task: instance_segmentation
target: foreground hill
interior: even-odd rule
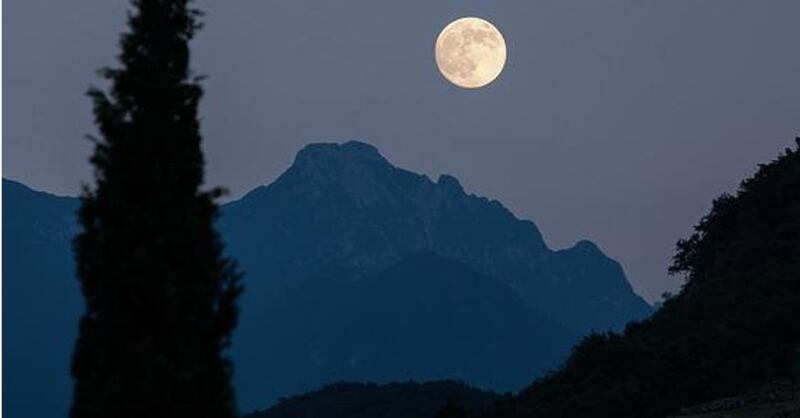
[[[755,390],[749,391],[738,396],[719,399],[710,402],[681,409],[679,413],[672,417],[677,418],[800,418],[800,384],[775,383],[766,385]]]
[[[576,335],[530,307],[513,291],[499,281],[477,274],[464,264],[427,252],[410,256],[385,271],[357,280],[347,273],[328,273],[310,280],[291,291],[289,295],[269,312],[256,335],[242,334],[237,352],[240,365],[263,364],[260,373],[239,369],[241,379],[252,379],[251,383],[240,385],[240,396],[253,399],[259,395],[302,393],[335,379],[378,382],[454,378],[476,385],[506,391],[518,389],[530,380],[530,376],[537,375],[559,363],[577,339]],[[270,344],[262,345],[250,341],[269,338]]]
[[[327,386],[319,390],[303,395],[283,399],[271,408],[246,415],[243,418],[431,418],[435,412],[448,402],[457,403],[470,412],[486,408],[497,398],[495,394],[474,389],[455,381],[437,381],[422,384],[414,383],[395,383],[383,385],[372,384],[340,383]]]
[[[800,149],[787,151],[772,163],[763,165],[753,177],[743,182],[736,195],[725,195],[715,200],[712,210],[696,227],[694,236],[679,243],[673,271],[685,274],[687,280],[680,294],[670,299],[650,318],[638,324],[628,326],[623,334],[602,334],[589,337],[576,347],[571,357],[558,372],[536,382],[502,407],[486,414],[491,417],[606,417],[610,418],[661,417],[678,412],[684,407],[740,394],[775,381],[800,382]]]

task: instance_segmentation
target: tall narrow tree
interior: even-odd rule
[[[90,89],[99,134],[91,161],[95,168],[96,188],[85,191],[79,216],[83,229],[74,242],[78,271],[86,306],[73,356],[72,373],[76,381],[71,416],[75,418],[106,417],[235,417],[234,396],[230,382],[231,366],[224,353],[237,319],[236,299],[240,291],[239,276],[233,263],[222,255],[223,247],[213,225],[220,190],[200,191],[205,171],[196,109],[203,91],[189,69],[190,53],[188,44],[198,28],[199,13],[191,7],[191,0],[133,0],[126,33],[121,38],[120,68],[102,70],[102,75],[111,82],[108,93]]]

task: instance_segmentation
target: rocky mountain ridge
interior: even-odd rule
[[[417,251],[428,250],[465,263],[479,272],[500,280],[514,289],[533,306],[580,333],[596,330],[618,329],[630,320],[646,317],[653,310],[643,299],[634,293],[619,264],[607,257],[592,243],[583,241],[568,249],[555,251],[548,248],[535,224],[516,217],[499,202],[466,193],[455,177],[443,175],[435,183],[427,177],[392,166],[372,145],[352,141],[341,144],[311,144],[300,151],[291,167],[271,185],[258,187],[240,200],[227,205],[221,227],[232,246],[231,251],[243,258],[242,263],[253,277],[263,277],[265,283],[291,285],[330,265],[338,265],[362,274],[374,273]]]

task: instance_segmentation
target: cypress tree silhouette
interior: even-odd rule
[[[71,365],[76,386],[70,415],[75,418],[98,417],[232,417],[236,415],[230,363],[224,354],[237,319],[236,299],[241,291],[236,265],[222,255],[223,247],[213,225],[221,190],[201,191],[204,165],[196,108],[203,91],[189,69],[189,42],[198,29],[199,12],[191,7],[191,0],[133,0],[127,31],[121,38],[120,69],[103,69],[100,74],[111,82],[108,95],[94,87],[88,92],[94,103],[95,120],[100,133],[91,161],[95,168],[96,188],[84,191],[79,216],[83,229],[74,242],[78,274],[86,304]]]

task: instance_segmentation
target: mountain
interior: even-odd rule
[[[258,411],[244,416],[246,418],[431,418],[438,409],[448,402],[457,403],[469,411],[475,411],[489,407],[498,398],[495,394],[478,390],[455,381],[436,381],[421,384],[412,382],[404,383],[393,383],[384,385],[352,383],[339,383],[326,386],[319,390],[303,395],[283,399],[274,406],[262,411]]]
[[[82,308],[78,283],[74,278],[74,267],[70,242],[77,229],[74,218],[79,202],[74,198],[59,197],[32,190],[18,183],[4,179],[2,188],[3,200],[3,262],[2,266],[3,308],[3,415],[9,417],[30,417],[67,416],[72,383],[69,373],[69,361],[72,351],[72,344],[77,334],[78,318]]]
[[[309,277],[317,277],[332,269],[344,271],[355,280],[373,276],[406,258],[421,251],[429,251],[463,263],[479,274],[497,280],[518,294],[527,305],[581,335],[593,329],[619,328],[629,321],[647,316],[653,309],[633,291],[618,263],[608,258],[592,243],[583,241],[566,250],[554,251],[548,248],[534,223],[517,218],[497,201],[466,194],[456,179],[442,175],[436,183],[423,176],[393,166],[372,146],[358,141],[341,144],[311,144],[299,152],[290,168],[270,185],[257,188],[241,199],[225,206],[220,228],[230,251],[246,272],[242,315],[234,342],[234,359],[240,366],[236,375],[237,387],[245,410],[260,405],[249,403],[256,399],[267,400],[292,392],[274,392],[261,379],[272,372],[274,359],[264,355],[275,344],[264,326],[277,314],[270,310]],[[522,382],[511,367],[497,369],[511,374],[495,380],[510,390],[509,382]],[[290,386],[309,390],[319,381],[313,380]],[[332,373],[327,375],[327,381],[338,380],[342,376]],[[273,375],[277,381],[283,381],[283,374]],[[485,358],[485,365],[497,360]],[[540,373],[548,367],[534,369]]]
[[[515,389],[537,374],[556,365],[571,338],[592,329],[620,328],[626,321],[649,315],[650,307],[632,291],[619,265],[588,241],[558,252],[548,249],[534,223],[517,219],[498,202],[466,194],[454,177],[443,176],[437,181],[394,167],[370,145],[354,142],[343,144],[313,144],[299,152],[293,165],[272,184],[255,189],[242,199],[225,205],[219,225],[229,252],[245,269],[241,323],[234,336],[236,388],[243,411],[267,405],[278,397],[347,377],[379,379],[462,377],[496,389]],[[4,411],[11,417],[42,417],[65,414],[72,389],[68,371],[82,301],[74,272],[70,241],[78,228],[74,219],[79,200],[36,192],[16,182],[3,180],[4,376]],[[371,327],[365,303],[377,303],[414,315],[408,322],[391,324],[409,341],[419,337],[420,344],[438,331],[465,344],[456,348],[439,336],[426,346],[402,353],[385,340],[369,340],[369,334],[348,337],[348,328],[337,329],[360,309],[364,317],[355,325]],[[331,360],[316,369],[298,353],[311,354],[303,317],[327,326],[325,340],[313,341],[330,352],[352,354],[365,361],[354,366]],[[332,285],[330,295],[349,301],[344,309],[309,305],[310,292]],[[427,294],[438,295],[442,304],[428,318],[410,309]],[[395,352],[406,368],[392,367],[392,360],[356,350],[369,347]],[[381,277],[408,296],[406,305],[381,288]],[[485,305],[473,287],[496,295],[493,306]],[[477,338],[497,327],[499,340],[492,345]],[[437,254],[444,260],[428,258],[429,267],[412,261],[426,252]],[[417,265],[413,274],[400,275],[393,267]],[[285,359],[265,355],[282,351],[295,354]],[[313,380],[286,368],[290,364],[304,370]],[[453,312],[464,314],[465,322],[455,321]],[[482,353],[477,359],[466,360],[470,353]],[[363,299],[352,299],[357,292],[366,292]],[[384,314],[387,324],[399,318]],[[471,302],[461,306],[456,296]],[[350,339],[364,346],[346,345]]]
[[[463,262],[479,272],[502,281],[515,290],[531,305],[580,333],[596,330],[619,329],[631,320],[645,318],[653,309],[633,291],[618,263],[605,256],[594,244],[584,241],[569,249],[554,251],[548,248],[534,223],[518,219],[498,202],[466,194],[454,176],[441,176],[435,184],[425,176],[394,167],[373,146],[357,141],[342,144],[311,144],[298,153],[292,166],[272,184],[256,188],[242,199],[227,205],[221,227],[230,247],[250,278],[246,298],[260,298],[280,294],[285,288],[331,265],[339,266],[360,275],[368,275],[385,268],[411,254],[426,250]],[[258,312],[250,312],[243,320],[261,317]]]
[[[423,252],[408,257],[384,271],[364,278],[341,272],[329,273],[308,280],[290,291],[287,297],[271,309],[259,326],[259,331],[251,335],[243,328],[235,351],[238,368],[239,394],[243,399],[269,399],[279,395],[301,393],[335,380],[388,382],[408,379],[423,380],[454,378],[482,387],[508,391],[520,388],[533,377],[557,364],[577,339],[576,335],[530,307],[512,290],[499,281],[477,274],[465,265],[429,252]]]
[[[528,418],[583,417],[591,418],[666,417],[681,412],[697,416],[794,416],[800,408],[800,400],[792,395],[800,383],[800,137],[797,149],[790,149],[770,163],[760,165],[756,174],[742,183],[737,193],[716,198],[709,214],[702,218],[691,237],[679,242],[672,271],[687,276],[680,294],[667,299],[659,310],[643,322],[629,325],[622,334],[594,334],[579,344],[559,371],[537,381],[514,398],[484,416],[495,418],[524,417]],[[753,400],[753,393],[767,393],[766,400]],[[758,414],[751,403],[764,408]],[[793,414],[778,412],[784,409],[793,410]]]

